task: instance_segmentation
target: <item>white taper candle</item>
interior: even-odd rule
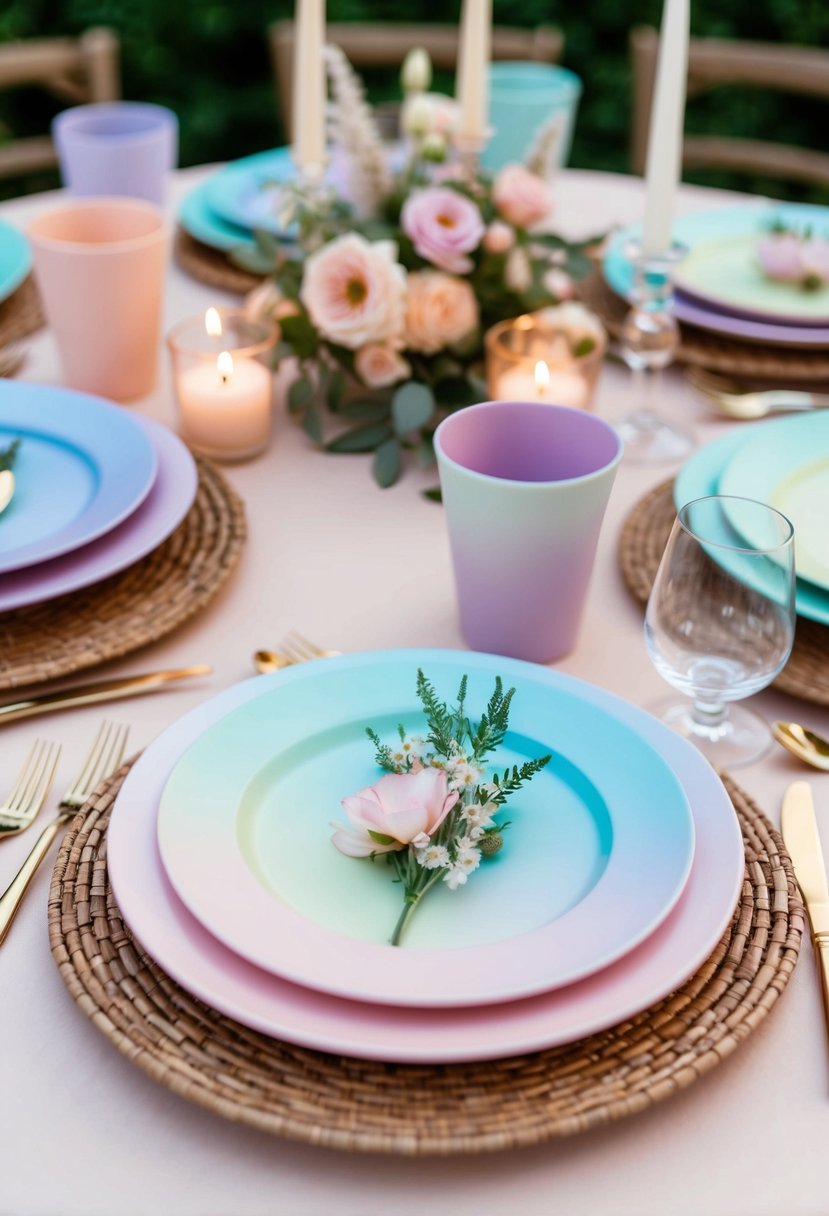
[[[485,142],[488,128],[488,83],[487,78],[491,46],[492,0],[463,0],[460,33],[456,88],[456,97],[460,110],[459,138],[462,142],[472,145],[481,145]]]
[[[319,171],[325,163],[326,153],[325,113],[327,90],[323,51],[325,32],[325,0],[297,0],[295,14],[295,35],[293,85],[293,124],[292,143],[293,159],[300,173]]]
[[[664,0],[657,66],[651,112],[646,169],[646,194],[642,241],[643,253],[656,256],[664,253],[671,247],[674,198],[680,176],[682,153],[689,31],[689,0]]]

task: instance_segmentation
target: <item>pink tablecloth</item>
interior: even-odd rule
[[[473,1214],[624,1213],[634,1216],[816,1214],[829,1210],[824,1163],[829,1132],[829,1079],[819,994],[808,948],[781,1005],[740,1051],[696,1086],[645,1114],[568,1142],[481,1159],[434,1161],[368,1159],[298,1146],[236,1127],[188,1104],[147,1078],[114,1050],[72,1002],[50,958],[44,913],[50,875],[45,867],[0,955],[0,1078],[0,1212],[24,1216],[154,1213],[312,1216],[435,1213]],[[266,457],[227,472],[248,506],[251,536],[239,568],[215,603],[191,624],[144,653],[107,668],[113,674],[210,661],[216,670],[203,684],[113,707],[112,717],[132,723],[132,747],[141,748],[190,706],[252,672],[251,654],[257,647],[276,643],[291,627],[341,651],[401,646],[460,646],[442,512],[419,495],[435,475],[413,473],[389,492],[375,488],[364,457],[325,457],[314,451],[300,429],[280,416],[275,442]],[[667,692],[644,652],[640,609],[626,595],[614,552],[623,518],[638,497],[672,472],[622,466],[609,507],[580,643],[561,668],[646,706]],[[575,237],[639,219],[642,206],[641,182],[633,179],[573,171],[563,174],[557,189],[561,227]],[[102,714],[94,708],[3,729],[1,786],[8,781],[36,733],[57,738],[65,745],[56,787],[65,787]],[[805,773],[777,749],[762,762],[736,775],[774,821],[786,783]],[[678,373],[666,376],[665,411],[684,418],[703,442],[725,430],[698,407]],[[172,269],[166,301],[166,326],[222,297]],[[608,365],[599,387],[599,411],[614,420],[634,405],[626,372]],[[765,692],[755,702],[767,717],[800,717],[829,734],[829,713]],[[45,331],[32,340],[25,375],[34,381],[60,382],[53,342]],[[134,408],[172,425],[174,411],[165,363],[156,392]],[[2,845],[0,880],[4,885],[32,843],[30,834]],[[2,218],[18,223],[53,200],[43,196],[2,205]],[[721,202],[724,196],[686,188],[679,205],[687,211]],[[829,779],[814,774],[819,812],[829,817]],[[203,177],[203,169],[177,174],[175,198]]]

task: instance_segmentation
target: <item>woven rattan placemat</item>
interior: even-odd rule
[[[61,677],[123,655],[165,636],[211,602],[237,562],[246,533],[244,506],[219,472],[208,462],[198,457],[199,482],[195,500],[187,516],[167,541],[128,569],[88,588],[39,604],[0,615],[0,690],[21,687]]]
[[[244,295],[261,283],[263,278],[234,265],[223,251],[216,250],[194,239],[183,228],[179,228],[176,233],[174,249],[175,260],[184,271],[202,283],[233,294]]]
[[[142,952],[123,922],[109,885],[106,862],[107,826],[113,802],[125,774],[124,770],[99,790],[69,830],[57,860],[48,901],[51,951],[70,993],[103,1034],[135,1064],[168,1088],[223,1117],[281,1136],[338,1149],[406,1155],[480,1153],[528,1145],[581,1132],[644,1109],[692,1084],[733,1052],[768,1014],[790,977],[798,955],[804,915],[782,840],[751,800],[733,783],[727,782],[743,831],[747,867],[741,898],[733,922],[704,966],[674,994],[627,1022],[572,1045],[501,1061],[445,1066],[390,1065],[335,1056],[293,1046],[240,1026],[186,993]]]
[[[649,493],[636,505],[625,521],[620,539],[618,555],[623,578],[629,590],[642,604],[646,604],[676,513],[672,496],[672,482],[666,482]],[[775,687],[793,696],[818,704],[829,704],[829,627],[798,616],[794,646],[787,665],[774,682]]]
[[[34,278],[31,273],[14,292],[0,303],[0,347],[21,339],[37,331],[46,324]]]
[[[761,380],[802,381],[814,382],[829,379],[829,350],[801,349],[744,341],[718,335],[683,324],[680,328],[681,341],[677,357],[679,361],[731,375]],[[579,297],[600,316],[610,333],[618,338],[629,305],[611,289],[598,271],[577,284]]]

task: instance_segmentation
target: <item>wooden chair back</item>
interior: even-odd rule
[[[52,38],[11,42],[0,45],[0,90],[33,85],[42,88],[70,105],[117,100],[120,96],[119,43],[115,32],[106,28],[93,28],[76,38]],[[15,177],[56,166],[57,157],[51,137],[44,135],[0,142],[0,178]]]
[[[459,30],[456,26],[433,24],[399,24],[329,23],[326,28],[326,42],[340,47],[357,70],[400,67],[407,51],[421,46],[428,52],[436,68],[453,71],[457,62]],[[494,27],[492,37],[492,58],[502,60],[528,60],[555,63],[561,60],[564,40],[561,31],[552,26],[540,26],[535,29]],[[267,31],[279,108],[288,137],[292,130],[292,89],[294,42],[294,22],[286,19],[272,24]]]
[[[689,48],[687,91],[688,100],[722,85],[747,85],[829,99],[829,52],[801,46],[790,46],[710,38],[691,38]],[[721,168],[764,177],[829,186],[829,154],[775,142],[722,135],[685,135],[683,147],[683,168]],[[658,32],[650,27],[635,27],[629,38],[633,78],[633,96],[631,162],[633,171],[641,175],[645,168],[652,96],[654,88],[658,47]]]

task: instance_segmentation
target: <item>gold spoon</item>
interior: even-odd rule
[[[802,761],[820,770],[829,772],[829,741],[797,723],[778,721],[772,724],[772,733],[779,743]]]
[[[737,382],[693,366],[686,374],[688,382],[704,400],[707,405],[726,417],[742,420],[753,420],[761,418],[772,412],[796,412],[829,407],[829,395],[788,389],[751,390]]]
[[[292,665],[292,660],[281,654],[275,651],[262,649],[255,652],[253,658],[255,668],[259,674],[267,674],[281,670],[288,666]]]

